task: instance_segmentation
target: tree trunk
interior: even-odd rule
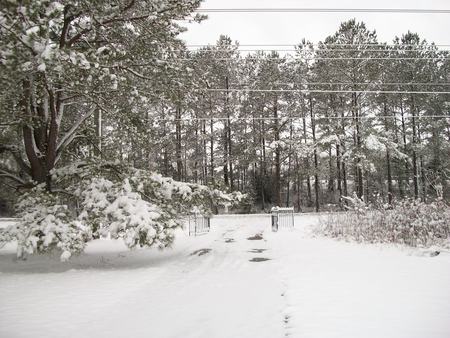
[[[273,106],[274,128],[274,139],[276,143],[275,152],[275,176],[274,183],[275,205],[277,206],[282,206],[281,195],[281,148],[279,144],[280,138],[280,130],[278,116],[278,99],[275,95]]]
[[[357,195],[359,199],[362,199],[364,193],[363,178],[363,174],[361,156],[360,152],[362,151],[361,144],[362,144],[361,139],[361,131],[358,105],[357,102],[357,95],[355,92],[352,94],[353,98],[353,104],[352,106],[356,129],[355,138],[355,143],[357,151],[356,160],[356,168],[357,190]]]
[[[415,199],[419,199],[419,187],[418,178],[417,155],[416,149],[417,137],[416,114],[416,109],[415,105],[414,96],[412,96],[411,99],[411,107],[412,121],[411,119],[412,125],[412,153],[413,171],[413,175],[414,195]]]
[[[339,201],[341,201],[342,195],[342,188],[341,169],[341,161],[340,144],[336,144],[336,165],[337,183],[337,187],[339,194]]]
[[[403,173],[401,171],[399,163],[396,167],[397,177],[397,181],[399,193],[400,198],[404,198],[403,182],[403,178],[402,177]],[[394,142],[399,145],[398,129],[395,110],[393,110],[393,117],[394,137]],[[398,162],[397,160],[396,163]]]
[[[265,137],[265,127],[264,120],[261,120],[261,127],[260,136],[261,150],[260,163],[260,174],[261,188],[262,210],[265,210],[265,202],[266,198],[265,193],[265,181],[267,176],[266,163]]]
[[[328,149],[329,163],[328,162],[329,168],[329,174],[328,185],[327,189],[329,193],[333,193],[335,189],[334,180],[334,172],[333,167],[334,169],[332,154],[332,149],[331,144]]]
[[[312,196],[310,174],[310,165],[309,158],[308,154],[306,154],[305,159],[306,174],[307,190],[307,199],[308,201],[307,204],[309,208],[312,204]],[[303,127],[303,137],[305,145],[307,145],[307,141],[308,139],[307,135],[306,122],[306,111],[303,111],[302,117]]]
[[[46,183],[47,190],[51,191],[51,177],[50,172],[55,166],[57,158],[57,143],[58,139],[60,118],[63,112],[63,106],[60,93],[56,94],[48,85],[39,105],[36,98],[36,90],[33,77],[28,79],[23,81],[23,99],[21,103],[23,109],[23,113],[28,123],[23,125],[22,129],[25,152],[30,166],[30,171],[33,181],[40,183]]]
[[[290,198],[291,190],[290,192],[291,172],[291,165],[292,147],[293,127],[293,123],[291,118],[290,122],[289,131],[289,147],[288,162],[288,166],[286,178],[286,188],[287,192],[286,197],[286,207],[289,207],[290,203]]]
[[[229,186],[228,166],[228,144],[227,129],[226,122],[224,123],[223,138],[223,147],[224,145],[223,152],[223,174],[224,182],[225,186]]]
[[[406,126],[404,114],[403,102],[401,100],[400,105],[401,118],[402,130],[402,134],[403,146],[405,154],[407,154],[407,143]],[[410,185],[409,184],[409,165],[407,159],[405,162],[405,172],[408,189],[409,189]]]
[[[97,108],[95,111],[94,116],[95,126],[96,144],[94,148],[94,154],[96,157],[101,158],[102,156],[102,114],[101,110]]]
[[[229,80],[227,75],[226,80],[226,99],[225,110],[227,115],[226,128],[225,126],[226,132],[226,138],[225,142],[227,143],[227,147],[228,151],[227,156],[227,163],[229,167],[229,180],[230,190],[233,191],[234,181],[234,177],[232,159],[232,143],[231,128],[231,124],[229,104]]]
[[[392,176],[391,165],[391,159],[389,147],[386,147],[386,156],[387,168],[388,198],[388,202],[391,206],[392,205],[393,199]],[[383,105],[385,107],[383,108],[384,114],[386,116],[384,120],[385,128],[386,133],[389,134],[388,115],[387,103],[385,101]]]
[[[314,146],[314,175],[315,203],[315,208],[316,212],[318,212],[320,208],[319,201],[319,186],[318,165],[318,159],[316,141],[315,119],[313,111],[313,104],[311,96],[309,99],[310,111],[311,123],[312,135]]]
[[[195,122],[195,154],[193,170],[194,178],[194,182],[197,183],[198,183],[199,177],[198,169],[199,165],[200,154],[199,135],[199,123],[198,118]]]
[[[342,174],[343,190],[343,194],[344,196],[348,196],[347,174],[347,173],[345,161],[342,160],[342,156],[341,154],[341,159],[342,171],[341,169]],[[345,140],[345,117],[344,112],[342,109],[341,117],[342,117],[341,121],[342,125],[342,134],[344,138],[341,143],[342,152],[344,155],[346,151]]]
[[[297,154],[295,157],[295,164],[296,180],[297,190],[296,188],[297,198],[297,209],[300,213],[301,211],[301,189],[302,183],[300,178],[300,174],[299,161]]]
[[[183,178],[183,168],[182,149],[182,145],[181,124],[181,108],[179,104],[178,103],[176,110],[176,153],[177,175],[177,180],[182,182]]]
[[[425,173],[424,163],[424,159],[422,154],[419,155],[420,171],[421,187],[422,193],[421,200],[426,203],[427,195],[427,189]],[[418,143],[421,144],[421,137],[420,126],[418,125],[417,131],[418,139]]]
[[[212,186],[215,186],[215,177],[214,172],[215,168],[214,165],[214,121],[212,118],[210,121],[210,172],[211,182]]]
[[[203,159],[202,162],[202,168],[203,184],[208,184],[208,160],[207,151],[206,132],[206,121],[202,119],[202,154]]]

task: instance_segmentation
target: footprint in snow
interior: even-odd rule
[[[263,253],[263,252],[268,250],[266,249],[261,249],[257,248],[259,249],[252,249],[247,252],[254,253]]]
[[[270,260],[270,258],[256,257],[253,258],[248,261],[253,262],[261,262]]]
[[[195,255],[200,256],[204,255],[212,251],[211,250],[210,248],[203,248],[205,249],[200,249],[195,251],[190,254],[190,256],[191,256]]]
[[[253,236],[247,238],[247,240],[262,240],[263,238],[262,234],[260,233],[258,234],[257,234]]]

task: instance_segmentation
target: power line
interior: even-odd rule
[[[341,49],[322,48],[313,51],[316,52],[331,52],[335,53],[344,52],[397,52],[406,52],[431,51],[438,53],[441,52],[450,52],[450,50],[443,50],[415,49],[354,49],[349,49],[347,48]],[[239,49],[239,46],[236,46],[236,51],[243,52],[298,52],[302,49]],[[220,52],[231,52],[235,50],[229,49],[203,49],[195,47],[187,47],[190,48],[197,48],[195,49],[189,49],[186,51],[195,52],[205,52],[209,53]],[[183,52],[186,50],[172,50],[178,52]]]
[[[243,120],[247,121],[258,120],[298,120],[304,118],[301,116],[290,116],[288,117],[196,117],[174,118],[153,118],[152,121],[164,121],[168,122],[187,121],[224,121],[231,120],[229,121]],[[332,116],[324,117],[326,116],[317,117],[317,116],[313,118],[316,120],[331,120],[352,119],[356,118],[352,116]],[[450,115],[430,115],[408,116],[404,115],[403,118],[414,118],[418,119],[429,118],[450,118]],[[400,118],[399,116],[393,115],[382,115],[380,116],[359,116],[358,119],[375,119]],[[310,117],[304,117],[308,119]]]
[[[218,57],[213,57],[209,60],[222,61],[268,61],[290,62],[295,61],[352,61],[350,60],[369,61],[371,60],[376,61],[412,61],[416,60],[437,61],[441,61],[450,60],[450,57],[289,57],[271,58],[263,57],[265,58],[252,57],[234,58],[228,57],[224,58]],[[167,63],[167,64],[180,62],[203,61],[199,58],[191,57],[186,58],[185,57],[181,58],[175,58],[157,59],[153,59],[153,62]],[[134,66],[140,66],[138,64]]]
[[[288,57],[290,58],[282,57],[278,58],[268,57],[270,58],[265,57],[261,58],[255,57],[245,57],[241,58],[235,57],[236,58],[228,57],[223,58],[221,57],[211,57],[210,60],[221,61],[277,61],[281,62],[304,61],[347,61],[354,60],[367,61],[372,60],[376,61],[389,60],[394,61],[407,60],[411,61],[418,60],[439,61],[450,60],[450,57]],[[199,58],[193,57],[183,57],[181,58],[174,57],[170,58],[160,59],[156,58],[151,61],[153,62],[171,64],[175,64],[178,62],[203,61]],[[151,63],[146,63],[144,64],[135,64],[131,66],[144,66]]]
[[[219,57],[214,57],[210,59],[220,61],[243,60],[261,60],[277,61],[309,60],[324,60],[328,61],[333,60],[450,60],[450,57],[290,57],[286,58],[282,57],[278,58],[268,57],[261,58],[255,57],[245,57],[241,59],[227,57],[223,58]],[[172,60],[179,61],[185,61],[196,60],[196,58],[189,57],[191,58],[175,58]],[[167,59],[161,59],[160,61],[170,61]]]
[[[361,46],[368,47],[398,47],[396,48],[405,47],[415,47],[419,49],[429,48],[434,47],[450,47],[450,44],[432,44],[425,46],[420,46],[416,44],[395,44],[373,43],[357,43],[353,44],[337,43],[315,43],[311,44],[301,45],[307,47],[311,46],[316,47],[325,47],[329,46],[338,47],[357,47]],[[243,44],[239,43],[238,47],[297,47],[302,46],[298,43],[286,44]],[[207,44],[189,44],[185,47],[216,47],[218,46]]]
[[[411,14],[450,14],[450,9],[427,9],[405,8],[201,8],[194,11],[200,13],[388,13]]]
[[[307,94],[314,93],[354,93],[356,92],[360,93],[381,94],[450,94],[450,91],[412,91],[374,90],[318,90],[296,89],[254,89],[222,88],[205,88],[203,89],[199,89],[199,91],[214,92],[276,92],[280,92],[303,93]]]
[[[348,82],[309,82],[307,83],[274,83],[275,85],[288,86],[307,86],[312,85],[316,86],[329,85],[365,85],[370,86],[368,85],[385,86],[441,86],[450,86],[450,83],[444,82],[440,83],[424,82],[418,83],[420,82],[401,82],[387,83],[365,82],[354,83]],[[240,84],[236,83],[231,85],[242,86],[248,86],[248,84]]]

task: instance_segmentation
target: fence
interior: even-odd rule
[[[210,230],[210,217],[208,216],[202,215],[198,213],[194,213],[194,214],[189,215],[188,220],[189,232],[189,236],[195,236],[205,234],[209,232]]]
[[[275,207],[271,209],[272,231],[276,232],[278,229],[282,228],[286,228],[293,229],[294,227],[294,209],[293,207],[289,208],[285,208]]]

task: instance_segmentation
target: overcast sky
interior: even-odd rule
[[[410,31],[419,33],[421,37],[439,44],[450,44],[450,14],[429,14],[359,13],[213,13],[208,15],[209,19],[199,24],[188,24],[189,30],[181,36],[189,44],[214,44],[220,34],[224,34],[243,44],[297,44],[303,38],[316,43],[337,30],[340,23],[351,18],[355,18],[359,21],[364,21],[369,29],[375,29],[380,42],[391,42],[394,37]],[[266,8],[270,7],[285,8],[388,8],[431,9],[450,9],[450,0],[325,0],[205,0],[201,8]]]

